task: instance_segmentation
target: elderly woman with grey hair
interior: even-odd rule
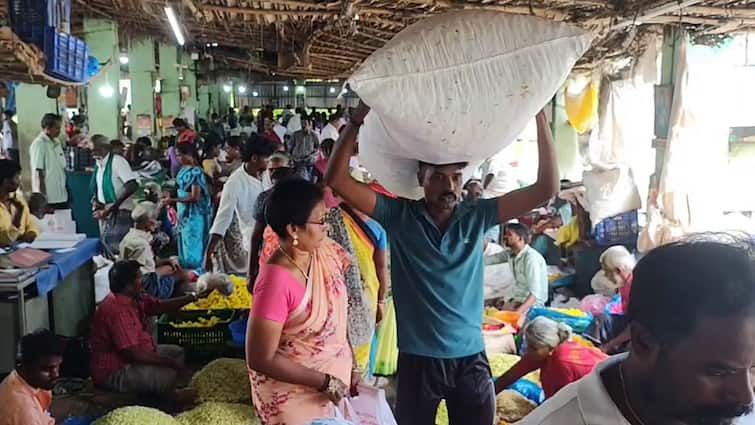
[[[154,234],[158,228],[158,223],[156,219],[157,209],[154,203],[146,201],[137,205],[132,212],[133,226],[120,243],[120,259],[127,261],[133,260],[140,264],[145,292],[159,299],[171,298],[175,290],[189,282],[189,278],[175,259],[156,260],[153,248]]]
[[[630,340],[629,328],[628,324],[629,320],[627,315],[633,278],[633,271],[636,264],[636,258],[623,246],[613,246],[604,251],[600,258],[601,270],[607,280],[611,282],[618,289],[618,298],[608,306],[608,313],[604,319],[599,338],[604,341],[600,349],[607,353],[614,353],[622,351],[628,344]]]
[[[520,361],[495,381],[495,387],[496,393],[501,392],[529,373],[539,369],[542,385],[546,399],[556,394],[560,389],[590,373],[598,363],[609,357],[595,348],[591,348],[571,340],[572,330],[568,325],[554,321],[545,317],[537,317],[528,323],[524,328],[523,332],[527,346],[527,350]]]

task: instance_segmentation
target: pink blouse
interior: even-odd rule
[[[285,324],[290,314],[298,308],[304,299],[306,291],[305,287],[284,267],[272,264],[266,264],[262,268],[255,284],[253,296],[253,306],[251,312],[252,317]]]

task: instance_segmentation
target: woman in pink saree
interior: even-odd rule
[[[246,349],[253,401],[259,416],[265,425],[305,425],[317,419],[334,418],[336,405],[355,388],[359,378],[353,367],[353,353],[347,337],[347,293],[343,278],[343,272],[350,262],[343,249],[327,237],[326,212],[322,190],[312,183],[297,179],[278,183],[267,201],[267,222],[279,238],[280,244],[260,272],[254,288],[254,304],[248,325]]]

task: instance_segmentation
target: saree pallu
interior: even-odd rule
[[[348,328],[349,340],[355,348],[371,342],[374,333],[375,315],[375,309],[369,307],[362,283],[360,272],[353,245],[348,233],[344,219],[344,213],[338,208],[333,208],[326,214],[326,221],[329,225],[328,236],[345,250],[351,263],[344,272],[345,282],[348,294]],[[268,261],[279,247],[279,238],[268,225],[263,234],[263,247],[261,251],[259,263],[261,269]]]
[[[184,199],[190,197],[193,186],[199,186],[201,191],[200,199],[192,204],[178,203],[177,208],[179,221],[178,246],[180,267],[187,269],[201,269],[203,265],[204,255],[209,239],[209,233],[212,222],[212,199],[207,178],[202,169],[198,167],[184,167],[179,172],[176,180],[178,192],[178,197]]]
[[[347,296],[343,273],[350,263],[347,253],[332,240],[326,239],[322,247],[313,253],[305,295],[301,303],[290,315],[283,327],[277,354],[303,366],[331,375],[349,385],[353,360],[347,337]],[[253,403],[264,425],[306,425],[314,420],[334,417],[334,406],[325,395],[312,388],[277,381],[249,369]]]
[[[365,222],[358,223],[359,217],[354,217],[347,213],[342,213],[346,229],[353,246],[361,277],[366,306],[367,310],[373,312],[371,320],[369,324],[371,333],[374,337],[378,294],[380,283],[377,274],[374,258],[376,248],[373,241],[374,237],[370,237],[366,232],[370,231]],[[367,343],[354,346],[354,352],[356,359],[357,366],[362,370],[366,370],[369,365],[370,352],[374,338],[372,336]]]

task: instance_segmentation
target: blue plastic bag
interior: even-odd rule
[[[91,79],[99,73],[100,69],[100,64],[98,59],[93,56],[89,56],[87,63],[86,74],[87,80]]]
[[[579,317],[566,314],[550,308],[538,307],[532,307],[527,316],[527,321],[531,321],[537,317],[546,317],[557,322],[566,324],[571,327],[573,332],[579,334],[584,332],[589,328],[593,321],[593,315],[587,312],[585,317]]]
[[[513,390],[519,393],[524,397],[539,406],[541,404],[545,401],[545,395],[543,390],[540,385],[527,379],[520,379],[507,389]]]
[[[342,419],[319,419],[307,424],[310,425],[353,425],[353,423]]]

